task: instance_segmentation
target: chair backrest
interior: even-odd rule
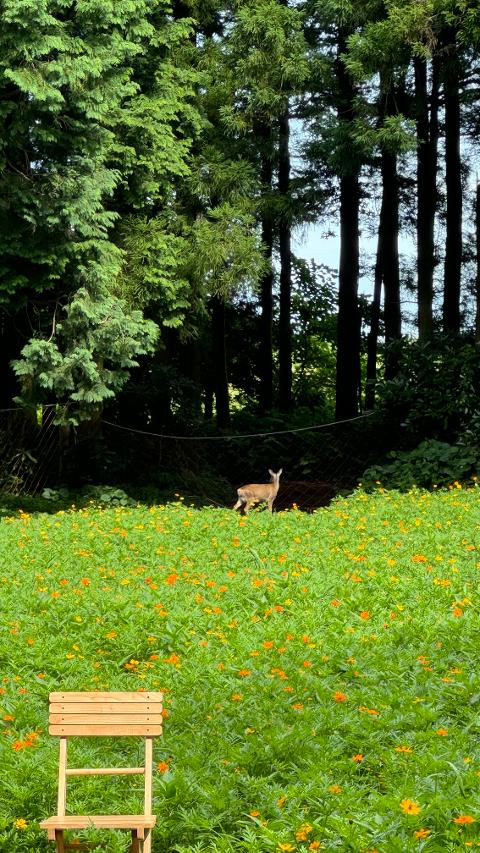
[[[131,735],[151,737],[162,734],[162,694],[158,692],[139,692],[55,692],[50,694],[50,718],[49,733],[63,737],[72,735],[95,736],[126,736]]]
[[[59,816],[65,815],[66,799],[66,777],[86,775],[125,775],[144,774],[144,815],[151,815],[152,785],[153,737],[162,734],[162,692],[137,692],[55,692],[50,694],[50,716],[49,734],[60,736],[59,776],[57,812]],[[145,763],[143,767],[97,768],[67,768],[67,740],[69,736],[101,736],[105,737],[124,736],[145,736]]]

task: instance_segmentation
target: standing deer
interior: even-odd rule
[[[282,468],[276,473],[269,468],[269,472],[271,479],[269,484],[250,484],[242,486],[237,490],[238,499],[234,507],[235,510],[243,508],[245,515],[254,504],[262,502],[266,502],[271,513],[272,511],[273,503],[277,495],[279,488],[279,480],[283,470]]]

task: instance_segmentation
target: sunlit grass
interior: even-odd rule
[[[165,689],[167,715],[164,736],[156,741],[154,851],[348,851],[388,853],[457,851],[475,847],[480,809],[478,614],[480,571],[478,489],[435,492],[357,494],[315,514],[254,512],[246,518],[221,509],[195,510],[178,503],[164,507],[109,510],[91,509],[48,516],[22,514],[0,522],[0,583],[2,588],[0,734],[0,850],[43,851],[54,847],[38,827],[39,820],[55,812],[57,740],[47,734],[48,692],[58,689]],[[137,808],[142,794],[128,783],[91,779],[71,782],[71,808],[125,812]],[[109,836],[109,851],[127,850],[127,837]],[[83,760],[92,762],[91,744],[81,744]]]

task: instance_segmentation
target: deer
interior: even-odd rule
[[[237,489],[238,499],[234,507],[234,511],[242,507],[245,515],[253,505],[262,502],[266,502],[269,510],[273,512],[273,503],[277,495],[279,488],[279,482],[283,469],[281,468],[276,473],[269,468],[270,479],[270,483],[264,484],[247,484]]]

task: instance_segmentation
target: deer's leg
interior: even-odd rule
[[[243,504],[243,500],[240,498],[239,497],[236,503],[233,508],[235,510],[239,509],[242,505]]]

